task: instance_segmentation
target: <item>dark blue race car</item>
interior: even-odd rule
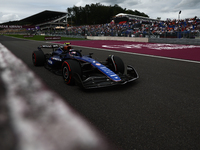
[[[82,55],[81,50],[76,50],[72,49],[66,52],[64,52],[61,45],[57,45],[41,45],[37,51],[32,52],[32,61],[35,66],[45,66],[45,68],[63,76],[64,81],[69,85],[73,85],[76,84],[86,89],[98,88],[111,86],[118,85],[122,85],[135,80],[139,78],[138,74],[134,68],[130,64],[125,68],[123,61],[117,56],[111,55],[104,61],[99,62],[92,58],[92,52],[88,55]],[[53,51],[45,53],[43,48],[51,48]],[[124,73],[125,71],[126,69],[126,73]]]

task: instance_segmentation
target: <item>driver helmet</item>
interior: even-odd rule
[[[66,44],[63,49],[64,51],[68,51],[73,48],[68,44],[72,44],[70,43],[64,43]]]

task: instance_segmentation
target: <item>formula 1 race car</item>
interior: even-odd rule
[[[125,75],[125,69],[124,64],[120,57],[111,55],[104,61],[99,62],[92,58],[92,53],[89,53],[89,55],[82,55],[82,51],[78,50],[72,49],[66,52],[63,52],[62,45],[58,45],[52,44],[54,45],[42,45],[38,47],[38,51],[34,51],[32,54],[32,61],[35,66],[45,66],[45,68],[63,76],[64,81],[69,85],[73,85],[76,84],[84,88],[84,89],[88,89],[106,87],[117,85],[122,85],[135,80],[139,78],[138,74],[134,68],[130,65],[127,66]],[[50,48],[53,50],[50,52],[44,53],[43,48]]]

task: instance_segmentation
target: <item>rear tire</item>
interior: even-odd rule
[[[112,55],[108,57],[106,61],[107,61],[108,67],[108,68],[112,70],[113,72],[118,73],[124,74],[125,66],[124,68],[124,63],[121,58],[117,56]]]
[[[43,66],[45,61],[45,56],[43,52],[44,51],[34,51],[32,54],[32,61],[35,66]]]
[[[74,77],[76,73],[77,76],[78,74],[81,79],[82,77],[82,72],[81,67],[79,62],[75,60],[68,60],[63,62],[62,71],[63,78],[66,83],[66,84],[70,85],[74,85],[75,83],[75,81]]]

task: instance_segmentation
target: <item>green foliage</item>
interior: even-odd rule
[[[85,5],[85,7],[81,7],[74,6],[70,8],[67,9],[68,13],[70,14],[68,22],[70,23],[68,24],[79,25],[89,25],[98,24],[102,24],[110,22],[113,17],[119,13],[124,13],[136,15],[140,16],[149,17],[149,16],[142,12],[142,13],[136,10],[135,11],[129,10],[124,9],[116,4],[113,6],[105,6],[99,3],[95,3],[97,4]]]

